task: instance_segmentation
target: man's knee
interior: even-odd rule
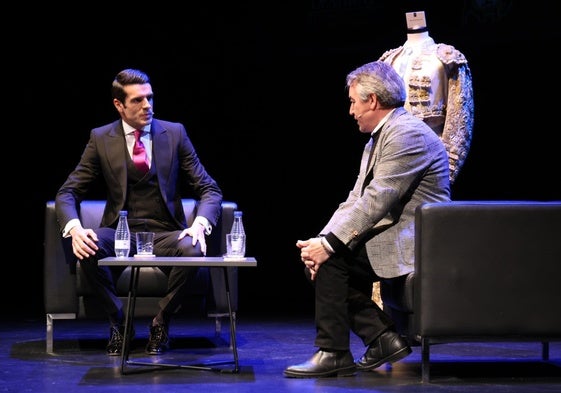
[[[201,250],[201,247],[199,242],[193,246],[192,242],[192,238],[189,236],[187,236],[180,241],[179,241],[177,246],[178,248],[179,255],[185,257],[193,257],[202,256],[203,254]]]

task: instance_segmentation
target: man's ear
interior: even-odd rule
[[[118,99],[114,98],[113,101],[113,103],[116,109],[120,112],[124,110],[124,106]]]
[[[369,108],[372,110],[376,109],[378,102],[377,96],[374,94],[370,94],[370,99]]]

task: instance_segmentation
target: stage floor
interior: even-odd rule
[[[371,372],[360,372],[351,377],[312,379],[290,379],[283,376],[284,367],[305,361],[314,354],[314,325],[311,317],[263,316],[246,317],[238,313],[237,337],[240,371],[236,373],[183,369],[138,368],[137,372],[121,376],[120,357],[109,357],[104,353],[108,335],[108,325],[103,321],[56,320],[54,330],[54,354],[45,353],[45,320],[3,321],[0,330],[0,356],[2,368],[0,375],[0,392],[47,392],[60,393],[93,392],[145,393],[152,392],[200,392],[204,393],[285,392],[449,392],[466,393],[561,392],[561,343],[552,343],[550,347],[550,362],[541,361],[541,344],[536,342],[499,342],[436,344],[431,347],[431,382],[421,383],[420,347],[414,347],[411,355],[390,367],[383,366]],[[172,348],[162,356],[147,356],[143,352],[148,336],[148,320],[140,319],[135,320],[136,337],[132,345],[130,360],[170,363],[199,363],[232,361],[232,352],[229,346],[229,324],[224,319],[221,336],[214,336],[214,319],[183,317],[171,324]],[[366,348],[353,335],[352,351],[355,358],[360,357]]]

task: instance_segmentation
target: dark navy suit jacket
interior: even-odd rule
[[[197,215],[205,216],[211,225],[216,226],[221,211],[222,193],[216,182],[208,173],[200,161],[183,125],[179,123],[153,119],[151,126],[152,140],[152,165],[156,165],[157,177],[162,198],[179,229],[184,229],[187,225],[181,201],[180,191],[191,190],[193,195],[183,196],[198,199]],[[112,123],[96,128],[91,131],[89,140],[78,164],[58,191],[55,204],[58,222],[61,228],[70,220],[79,217],[77,208],[82,200],[86,198],[93,184],[102,177],[105,182],[107,193],[107,202],[100,226],[110,226],[117,220],[119,211],[124,207],[127,188],[127,149],[121,119]],[[186,182],[183,186],[180,181]]]

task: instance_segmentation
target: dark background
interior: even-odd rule
[[[5,14],[4,32],[4,92],[5,112],[4,147],[5,202],[4,295],[2,316],[43,317],[43,263],[44,208],[78,161],[92,128],[118,119],[111,102],[110,87],[114,75],[123,68],[139,68],[151,75],[156,117],[184,123],[205,166],[222,187],[225,200],[235,201],[244,213],[248,254],[257,258],[259,267],[240,271],[240,312],[313,311],[311,289],[305,280],[295,241],[316,235],[354,183],[365,139],[348,113],[348,100],[344,86],[346,74],[361,64],[378,59],[383,52],[403,44],[406,39],[405,11],[425,11],[430,34],[436,41],[453,45],[468,58],[474,85],[475,123],[470,154],[453,188],[453,200],[560,200],[559,175],[558,49],[561,36],[555,2],[527,1],[303,1],[295,2],[188,2],[177,7],[160,3],[145,7],[135,3],[116,3],[107,8],[92,1],[64,9],[52,4],[18,4],[19,10]],[[101,190],[94,190],[92,197],[103,197]]]

